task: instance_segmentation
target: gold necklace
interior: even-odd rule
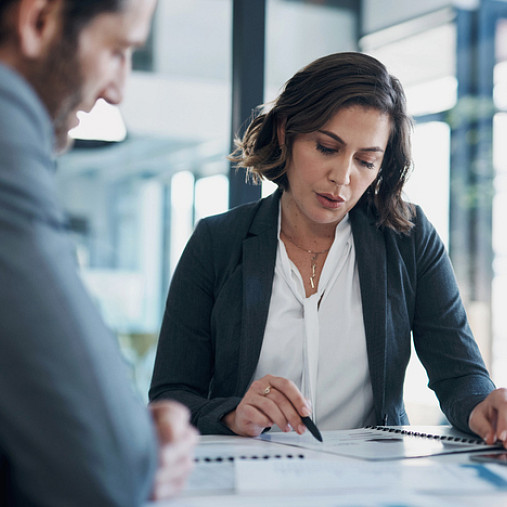
[[[311,254],[311,274],[309,280],[310,280],[311,288],[315,290],[315,282],[317,263],[317,259],[319,255],[326,253],[330,250],[331,247],[321,251],[315,251],[308,249],[304,248],[299,245],[289,236],[285,232],[281,231],[281,234],[291,242],[297,248]]]

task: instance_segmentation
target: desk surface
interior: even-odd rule
[[[196,466],[185,491],[180,497],[170,502],[150,504],[151,507],[214,507],[251,506],[274,507],[339,507],[343,506],[366,507],[419,507],[423,506],[440,507],[460,506],[479,507],[507,507],[507,465],[483,465],[470,460],[471,452],[384,461],[371,461],[248,438],[217,436],[201,436],[196,452]],[[456,431],[446,427],[410,427],[411,430],[442,434],[456,435]],[[323,432],[325,442],[327,432]]]

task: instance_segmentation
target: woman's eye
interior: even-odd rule
[[[367,161],[362,160],[360,161],[361,165],[362,165],[368,169],[373,169],[375,168],[375,164]]]
[[[316,148],[317,146],[317,150],[326,155],[328,155],[336,153],[337,150],[333,148],[329,148],[319,143],[317,143]]]

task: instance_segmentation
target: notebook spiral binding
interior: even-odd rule
[[[366,426],[367,429],[372,429],[386,432],[399,434],[411,436],[427,438],[444,441],[451,442],[461,443],[476,444],[481,444],[486,445],[484,441],[479,439],[463,437],[458,437],[442,435],[437,435],[428,433],[412,431],[403,429],[381,426]]]
[[[279,459],[285,458],[290,459],[304,459],[305,455],[301,453],[287,453],[285,454],[262,454],[258,455],[254,454],[242,455],[235,456],[229,455],[224,456],[204,457],[195,457],[194,460],[195,463],[206,463],[229,462],[233,462],[236,460],[256,460]]]

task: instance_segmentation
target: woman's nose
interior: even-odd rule
[[[329,179],[337,185],[348,185],[350,182],[350,177],[351,167],[352,161],[348,158],[344,158],[334,161],[334,162],[329,174]]]

